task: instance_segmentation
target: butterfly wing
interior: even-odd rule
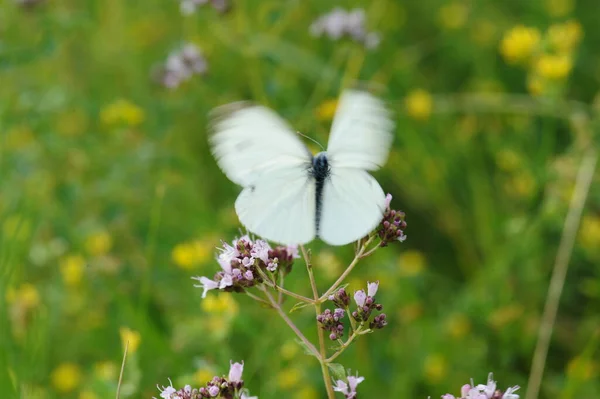
[[[325,181],[323,188],[321,213],[318,234],[321,239],[331,245],[344,245],[357,240],[365,236],[381,222],[385,208],[385,195],[379,184],[368,172],[359,169],[337,168],[332,168],[329,176]]]
[[[266,239],[283,244],[302,244],[312,240],[316,234],[315,219],[315,180],[309,173],[312,157],[308,150],[285,121],[272,111],[265,107],[240,103],[235,103],[216,109],[213,113],[212,125],[214,133],[209,137],[212,151],[220,167],[230,180],[242,186],[243,190],[236,200],[235,207],[240,222],[250,231]]]
[[[386,162],[393,137],[393,130],[394,126],[389,113],[382,101],[376,97],[365,91],[353,90],[345,90],[341,95],[333,121],[327,151],[329,162],[336,167],[348,167],[366,170],[376,170],[383,166]]]
[[[319,221],[318,234],[322,240],[332,245],[343,245],[364,237],[381,222],[385,208],[385,194],[380,185],[367,171],[379,169],[386,161],[393,136],[392,132],[394,125],[382,101],[367,92],[355,90],[347,90],[341,96],[333,122],[327,152],[327,156],[330,168],[330,175],[325,179],[321,200],[321,212]]]

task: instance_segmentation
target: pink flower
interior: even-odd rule
[[[243,360],[242,363],[234,363],[230,362],[231,365],[229,373],[229,381],[232,382],[240,382],[243,370]]]
[[[376,295],[378,289],[379,281],[371,283],[372,282],[367,282],[368,290],[367,289],[368,295],[368,296],[373,297]]]
[[[357,290],[354,295],[354,299],[358,307],[362,308],[365,304],[365,303],[367,296],[364,290]]]
[[[198,287],[203,289],[202,298],[205,298],[208,291],[219,287],[219,283],[216,282],[207,278],[208,277],[201,276],[203,277],[193,277],[191,278],[197,280],[202,284],[198,285],[194,285],[194,287]]]

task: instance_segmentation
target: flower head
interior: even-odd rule
[[[380,44],[380,36],[374,32],[367,32],[365,25],[366,19],[366,15],[364,9],[353,9],[350,12],[336,6],[332,11],[317,18],[310,26],[310,33],[315,37],[326,36],[333,40],[338,40],[345,36],[351,38],[355,41],[361,43],[368,49],[375,48]]]
[[[182,83],[188,80],[194,75],[205,75],[208,70],[208,63],[200,48],[193,44],[188,43],[178,50],[171,52],[164,63],[154,70],[154,76],[157,81],[164,86],[170,89],[176,88]]]
[[[487,384],[481,384],[475,385],[472,383],[463,385],[461,388],[461,393],[459,397],[449,394],[442,395],[442,399],[519,399],[519,395],[514,393],[519,389],[519,386],[508,387],[505,392],[503,392],[497,388],[496,381],[493,380],[493,375],[491,372],[488,376]]]
[[[386,197],[386,208],[383,219],[377,231],[381,241],[380,246],[384,247],[388,245],[388,243],[396,241],[401,242],[406,241],[406,236],[403,232],[407,225],[405,221],[405,216],[404,212],[391,209],[390,205],[392,197],[390,193]]]
[[[333,386],[334,391],[340,392],[348,399],[357,399],[357,391],[356,391],[358,384],[364,381],[364,377],[359,377],[358,374],[355,376],[350,376],[346,377],[346,381],[340,380],[335,381],[334,388]]]
[[[268,243],[262,240],[253,240],[248,236],[243,236],[230,244],[223,242],[216,259],[221,269],[212,279],[204,276],[192,277],[201,283],[195,286],[203,289],[203,299],[209,290],[218,289],[226,291],[242,292],[246,289],[263,282],[263,276],[267,273],[280,273],[284,275],[290,272],[294,260],[298,255],[296,247],[281,247],[271,248]]]
[[[240,382],[243,370],[243,362],[241,363],[232,363],[230,362],[231,365],[229,373],[229,381],[232,382]]]

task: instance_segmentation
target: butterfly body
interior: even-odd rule
[[[387,157],[392,138],[393,125],[383,103],[365,91],[345,91],[340,100],[333,123],[327,150],[313,156],[287,123],[269,109],[261,106],[234,104],[218,109],[213,125],[215,132],[210,139],[213,153],[220,167],[231,180],[244,188],[235,203],[235,209],[241,222],[248,230],[269,240],[284,244],[304,244],[317,237],[332,245],[344,245],[365,236],[381,221],[385,207],[385,194],[377,182],[368,172],[382,166]]]

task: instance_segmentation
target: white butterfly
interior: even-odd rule
[[[209,137],[213,153],[220,167],[230,180],[242,186],[243,190],[235,202],[235,208],[240,221],[249,231],[274,242],[288,245],[308,243],[317,236],[330,245],[344,245],[364,237],[379,224],[385,210],[385,194],[376,180],[367,172],[379,169],[386,161],[392,139],[393,123],[382,101],[364,91],[346,90],[340,98],[333,121],[327,151],[313,156],[290,126],[274,112],[263,106],[235,103],[217,108],[212,121],[214,133]]]

